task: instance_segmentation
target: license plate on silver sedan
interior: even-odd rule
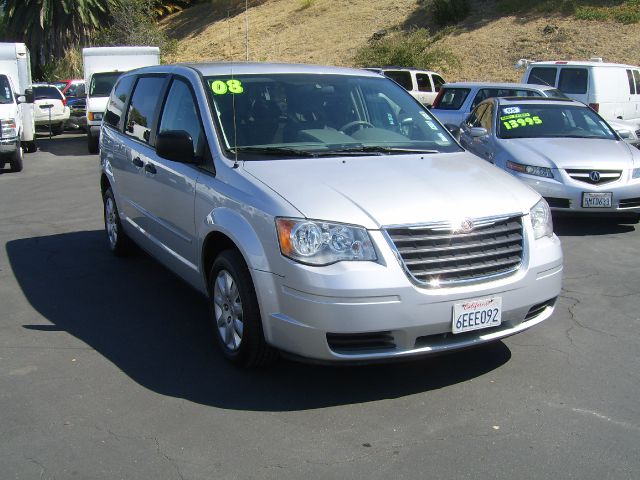
[[[453,311],[452,332],[456,334],[486,328],[494,327],[501,324],[501,297],[486,298],[471,300],[461,303],[454,304]]]
[[[612,192],[584,192],[582,198],[582,208],[611,208],[612,204]]]

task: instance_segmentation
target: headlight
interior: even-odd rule
[[[91,121],[102,121],[103,115],[103,113],[99,112],[89,112],[88,116],[88,120]]]
[[[553,175],[551,169],[546,167],[534,166],[521,164],[509,161],[507,161],[505,166],[509,169],[522,173],[549,178],[553,178]]]
[[[535,239],[539,239],[546,236],[551,237],[553,234],[553,226],[551,212],[547,202],[542,198],[530,211],[530,215]]]
[[[14,118],[4,119],[0,120],[1,134],[3,138],[12,138],[17,136],[17,131],[16,122]]]
[[[634,168],[632,172],[632,179],[640,178],[640,168]]]
[[[327,265],[341,261],[375,261],[377,257],[368,233],[364,228],[315,220],[280,218],[275,220],[280,248],[283,255],[301,263],[313,265]]]

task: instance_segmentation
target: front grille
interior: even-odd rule
[[[375,332],[347,334],[327,333],[327,341],[331,350],[337,353],[354,353],[363,351],[380,350],[391,350],[395,348],[394,338],[389,331],[384,331],[380,332]]]
[[[619,208],[625,208],[640,207],[640,197],[635,197],[637,198],[633,198],[621,199],[619,202]]]
[[[550,208],[570,208],[570,200],[568,199],[552,197],[546,197],[546,195],[544,198],[547,202]]]
[[[493,276],[514,272],[521,265],[523,249],[523,231],[521,216],[496,217],[471,220],[473,227],[468,233],[457,230],[460,224],[452,225],[449,221],[419,226],[400,226],[387,228],[386,232],[396,249],[406,270],[417,283],[433,287],[462,282],[478,281]]]
[[[526,315],[524,320],[529,320],[536,317],[542,313],[546,308],[554,305],[557,298],[554,298],[535,305],[531,307]]]
[[[566,169],[567,174],[574,180],[584,182],[593,185],[600,185],[616,181],[621,177],[622,171],[620,170],[608,170],[586,169]],[[594,172],[598,172],[597,180],[593,180],[590,175]]]

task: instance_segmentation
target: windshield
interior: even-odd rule
[[[393,82],[383,77],[364,77],[348,75],[288,74],[268,74],[264,75],[243,75],[231,77],[206,77],[206,82],[228,153],[250,160],[263,158],[267,155],[297,157],[350,154],[356,155],[449,152],[461,150],[446,130],[439,125],[427,111],[404,90]]]
[[[68,83],[66,82],[53,82],[50,84],[54,86],[57,88],[62,91],[66,87]]]
[[[538,138],[561,137],[608,139],[617,140],[617,136],[604,120],[588,107],[575,105],[538,104],[536,105],[518,105],[500,106],[498,116],[498,136],[505,139],[516,138]]]
[[[109,96],[113,87],[118,79],[124,72],[107,72],[105,73],[97,73],[92,76],[89,91],[89,96]]]
[[[456,110],[460,109],[470,92],[470,88],[453,88],[447,87],[441,91],[438,99],[434,103],[433,109],[434,108],[445,110]]]
[[[0,75],[0,104],[6,104],[13,103],[13,94],[10,83],[8,79],[5,75]]]

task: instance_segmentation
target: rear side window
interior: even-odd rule
[[[61,92],[54,86],[44,86],[40,87],[34,87],[33,91],[35,100],[50,99],[55,99],[62,100],[63,96]]]
[[[444,79],[438,75],[433,74],[432,79],[433,77],[434,88],[436,92],[439,92],[442,86],[446,83]]]
[[[411,74],[409,71],[385,71],[384,74],[388,77],[395,81],[407,90],[411,91],[413,88]]]
[[[416,77],[417,87],[419,91],[426,92],[433,92],[430,80],[428,74],[416,73]]]
[[[440,98],[437,104],[434,108],[446,110],[456,110],[460,109],[469,94],[470,89],[466,88],[445,88],[440,94]]]
[[[564,98],[568,98],[564,93],[557,89],[548,89],[550,90],[545,90],[543,91],[545,96],[547,97]]]
[[[499,88],[484,88],[479,91],[470,107],[473,108],[482,101],[488,98],[499,97],[538,97],[542,96],[539,92],[521,89]]]
[[[569,94],[583,94],[587,93],[588,83],[588,70],[584,68],[562,68],[559,75],[558,89]]]
[[[556,67],[535,67],[531,69],[527,83],[532,84],[538,84],[542,85],[555,86],[556,72]]]
[[[633,72],[635,83],[636,90],[636,94],[640,94],[640,71],[636,70],[633,71]]]
[[[628,69],[626,71],[628,80],[629,88],[629,92],[630,94],[634,94],[636,93],[635,84],[634,78],[632,70]]]
[[[162,132],[168,131],[183,130],[190,134],[193,142],[194,150],[194,155],[201,156],[203,151],[204,141],[204,136],[199,114],[193,95],[187,83],[177,78],[171,85],[161,118],[159,131]]]
[[[120,79],[114,88],[110,97],[104,119],[104,122],[116,128],[118,128],[119,123],[135,79],[134,75]]]
[[[153,127],[153,123],[157,109],[161,100],[161,95],[165,81],[164,77],[155,76],[151,77],[143,77],[139,79],[135,87],[128,110],[126,124],[125,133],[133,137],[146,143],[150,143],[150,134]]]

